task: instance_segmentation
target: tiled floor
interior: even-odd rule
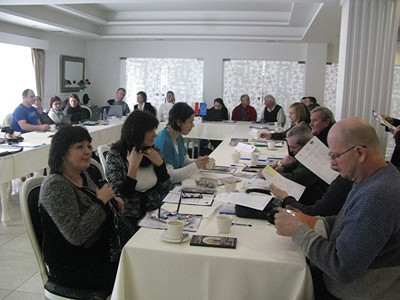
[[[8,226],[3,226],[0,222],[0,299],[15,300],[24,299],[34,300],[38,299],[43,300],[44,296],[42,284],[36,260],[28,237],[26,233],[24,224],[21,215],[18,193],[13,195],[9,205],[9,211],[11,220]]]

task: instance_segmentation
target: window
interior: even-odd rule
[[[31,48],[27,47],[13,45],[0,43],[0,63],[2,72],[0,72],[0,89],[2,93],[0,104],[0,124],[2,123],[6,115],[13,112],[16,107],[22,102],[22,93],[26,88],[30,88],[36,92],[36,87],[34,71],[31,55]]]
[[[297,62],[277,61],[234,60],[224,60],[224,95],[223,97],[225,104],[230,112],[240,103],[240,96],[243,94],[249,94],[251,101],[251,105],[255,108],[258,113],[258,119],[260,119],[264,108],[264,103],[263,99],[265,95],[270,94],[276,98],[276,103],[283,107],[286,114],[291,103],[298,101],[303,97],[304,85],[303,87],[305,65]]]
[[[324,103],[323,101],[324,106],[328,108],[335,114],[336,103],[337,81],[338,68],[338,64],[334,63],[330,64],[327,64],[325,70],[325,82],[324,99]]]
[[[154,58],[128,58],[126,62],[126,81],[127,93],[126,98],[130,108],[137,103],[136,98],[137,92],[142,91],[146,92],[148,101],[157,109],[165,100],[166,93],[170,90],[174,92],[176,101],[179,102],[186,102],[190,105],[194,102],[202,101],[203,95],[203,79],[204,61],[200,59]]]

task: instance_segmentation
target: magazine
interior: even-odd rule
[[[199,235],[193,235],[189,245],[194,246],[215,247],[225,248],[229,248],[236,249],[237,239],[238,238],[232,237],[213,236]]]

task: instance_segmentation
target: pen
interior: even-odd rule
[[[251,158],[243,157],[241,157],[240,160],[251,160]],[[258,159],[258,161],[266,161],[266,159]]]
[[[252,227],[252,224],[238,223],[232,223],[232,225],[244,226],[248,227]]]

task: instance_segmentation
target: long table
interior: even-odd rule
[[[124,247],[119,264],[119,267],[111,299],[219,299],[313,299],[311,276],[303,254],[292,242],[290,238],[277,235],[273,226],[266,221],[240,218],[235,217],[239,223],[251,224],[251,226],[232,226],[231,233],[222,235],[238,238],[237,249],[210,248],[190,246],[188,242],[180,244],[165,243],[161,239],[162,230],[141,228]],[[220,235],[217,230],[216,217],[222,204],[215,200],[212,207],[182,205],[179,212],[202,214],[203,219],[196,234],[211,235]],[[218,165],[228,165],[232,162],[230,156],[234,147],[228,145],[231,138],[249,138],[249,123],[238,123],[233,126],[220,145],[211,155]],[[227,175],[211,173],[200,173],[189,178],[184,184],[189,184],[199,177],[222,177]],[[285,148],[271,151],[264,148],[259,149],[261,154],[276,155],[283,155],[287,152]],[[177,210],[175,204],[164,204],[163,207],[171,211]],[[215,132],[219,130],[218,124],[213,126]]]
[[[12,155],[5,156],[0,158],[0,193],[2,208],[2,213],[1,220],[5,227],[10,219],[8,212],[8,204],[11,193],[11,187],[10,180],[24,176],[32,172],[46,168],[48,165],[48,161],[51,139],[53,132],[30,132],[22,135],[24,138],[24,142],[43,144],[43,145],[33,148],[29,148],[25,147],[23,151]],[[100,145],[111,143],[119,139],[122,125],[122,121],[118,121],[118,120],[108,125],[86,126],[92,138],[92,144],[94,150]]]

